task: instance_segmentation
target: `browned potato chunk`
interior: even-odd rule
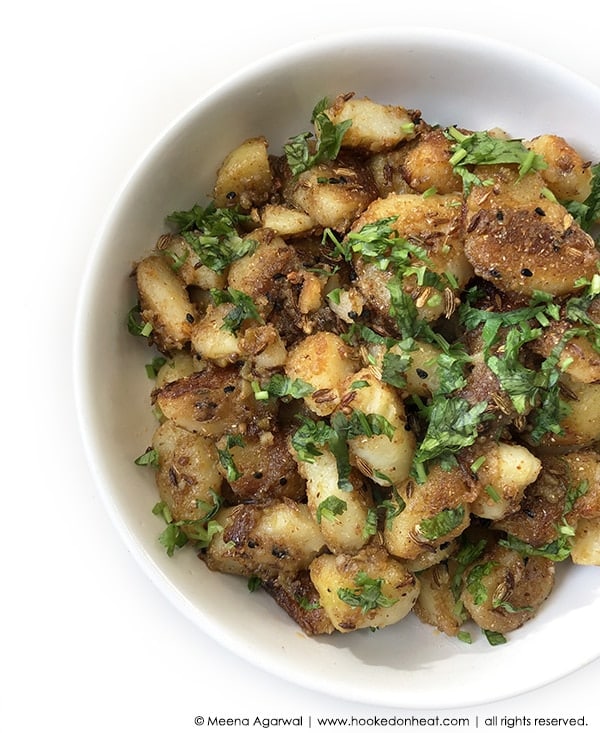
[[[238,335],[227,328],[225,320],[234,307],[231,303],[222,303],[214,306],[211,302],[202,318],[195,323],[191,335],[191,343],[193,348],[199,356],[223,367],[237,361],[240,355],[240,347]]]
[[[396,390],[376,377],[371,369],[366,368],[346,378],[342,385],[342,395],[341,402],[344,410],[357,410],[367,415],[373,414],[384,418],[392,434],[359,435],[348,440],[350,460],[361,472],[377,484],[384,486],[397,485],[408,478],[413,459],[415,447],[415,436],[407,427],[404,404]]]
[[[312,582],[308,571],[303,570],[296,576],[291,578],[284,576],[263,581],[262,586],[298,625],[308,635],[330,634],[335,630],[325,611],[320,604],[319,596]]]
[[[338,486],[339,476],[334,456],[329,450],[323,449],[322,455],[314,457],[314,462],[298,461],[298,471],[306,480],[306,489],[309,509],[316,522],[320,525],[321,531],[329,549],[334,553],[355,552],[364,546],[370,537],[365,531],[367,524],[369,509],[374,506],[372,498],[364,488],[362,478],[358,472],[351,473],[349,480],[352,485],[352,491],[345,491]],[[331,506],[331,501],[335,502],[336,510],[322,511]]]
[[[370,153],[374,153],[393,148],[404,140],[411,139],[415,133],[415,126],[413,118],[417,115],[399,106],[383,105],[375,102],[368,98],[356,98],[352,95],[340,95],[326,113],[334,124],[339,124],[344,121],[351,120],[352,124],[345,134],[342,143],[343,147],[360,149]]]
[[[600,516],[600,458],[595,450],[583,450],[557,456],[552,455],[544,456],[542,469],[537,480],[527,488],[519,510],[502,518],[493,526],[535,547],[540,547],[550,544],[561,537],[562,528],[566,526],[575,527],[581,518],[592,518]]]
[[[551,592],[554,585],[555,567],[551,561],[541,557],[531,557],[526,560],[517,552],[496,544],[464,572],[464,588],[460,596],[465,608],[477,625],[486,630],[504,633],[517,629],[534,616]]]
[[[587,565],[600,566],[600,517],[596,517],[592,519],[580,519],[578,522],[575,535],[572,543],[571,558],[573,562],[578,565]]]
[[[335,161],[320,163],[305,171],[296,178],[290,178],[284,188],[284,198],[287,203],[304,212],[320,227],[328,227],[339,232],[345,232],[350,226],[352,222],[378,194],[368,168],[361,163],[339,159]]]
[[[343,380],[356,371],[356,363],[352,350],[338,335],[323,331],[307,337],[293,346],[290,350],[285,368],[286,373],[292,380],[300,379],[311,385],[315,390],[304,398],[306,405],[319,416],[331,414],[340,402]]]
[[[558,366],[577,382],[591,383],[600,382],[600,356],[591,339],[583,335],[573,336],[565,342],[569,335],[569,331],[573,328],[573,324],[567,317],[564,310],[562,310],[560,319],[552,322],[544,329],[540,337],[530,344],[531,350],[547,359],[554,350],[563,346],[559,357]],[[594,297],[587,308],[587,316],[594,324],[600,324],[600,299]]]
[[[213,288],[222,289],[226,281],[225,275],[214,270],[203,264],[197,254],[181,235],[164,235],[158,240],[157,250],[164,254],[171,263],[184,283],[189,286],[193,286],[207,290]]]
[[[462,454],[471,465],[480,464],[476,470],[478,493],[471,505],[471,513],[487,519],[496,520],[518,510],[522,498],[527,486],[537,479],[542,465],[541,461],[526,448],[515,444],[486,442],[482,445],[474,446]]]
[[[297,471],[296,464],[288,449],[288,436],[280,431],[276,432],[263,433],[259,437],[247,436],[228,449],[238,477],[228,481],[238,502],[257,502],[286,497],[301,501],[305,496],[305,483]],[[223,476],[227,478],[227,469],[221,465],[219,469]],[[216,445],[223,449],[222,440]]]
[[[564,400],[570,411],[559,423],[562,430],[561,434],[548,433],[540,440],[540,445],[545,451],[550,448],[583,447],[592,445],[600,439],[600,383],[587,384],[571,378],[568,374],[564,374],[561,378]]]
[[[177,381],[178,379],[189,376],[200,368],[200,361],[188,351],[176,351],[160,368],[156,376],[155,384],[155,388],[160,388],[171,382]]]
[[[514,166],[477,166],[477,175],[490,185],[473,186],[466,200],[466,234],[464,250],[477,275],[492,282],[502,291],[519,293],[529,296],[538,290],[557,295],[564,295],[577,290],[576,282],[581,278],[591,279],[597,271],[600,255],[591,236],[584,232],[562,205],[548,199],[544,194],[545,182],[539,173],[530,172],[520,180]]]
[[[190,341],[192,325],[197,315],[195,306],[191,302],[184,283],[172,268],[165,256],[159,255],[152,255],[139,262],[136,267],[136,278],[142,319],[152,325],[151,338],[158,348],[165,351],[182,348]]]
[[[216,449],[212,441],[200,435],[191,433],[167,420],[156,430],[151,443],[158,454],[158,467],[156,475],[156,481],[161,500],[166,503],[175,521],[201,519],[207,512],[199,502],[213,504],[212,492],[219,493],[223,481],[218,469],[218,457]]]
[[[402,168],[406,155],[406,146],[401,146],[397,149],[375,154],[369,157],[368,162],[369,169],[373,177],[379,196],[383,198],[391,193],[414,193],[414,191],[405,180],[402,172]]]
[[[591,193],[592,172],[589,162],[584,161],[578,152],[562,137],[551,134],[545,134],[537,137],[525,143],[526,147],[543,157],[548,166],[540,172],[548,187],[557,198],[562,201],[569,201],[573,200],[583,202]]]
[[[421,134],[416,141],[409,146],[401,169],[404,177],[411,188],[421,193],[433,189],[440,194],[460,193],[462,189],[462,179],[455,172],[449,161],[452,154],[450,150],[452,144],[441,129],[434,129]]]
[[[402,559],[414,559],[426,550],[434,549],[459,536],[470,525],[470,504],[476,496],[476,490],[472,483],[468,484],[462,471],[457,467],[445,472],[437,463],[431,467],[424,483],[419,484],[410,479],[398,491],[406,506],[386,524],[384,531],[384,544],[390,554]]]
[[[457,288],[445,287],[440,291],[431,286],[420,286],[416,276],[412,274],[403,278],[403,289],[414,298],[420,317],[430,321],[437,319],[442,313],[452,311],[455,303],[455,290],[461,290],[472,276],[473,270],[464,253],[462,224],[461,201],[459,196],[451,194],[425,197],[415,194],[391,194],[385,198],[375,200],[353,224],[352,231],[358,234],[364,226],[393,216],[390,226],[402,237],[416,242],[423,248],[427,263],[414,256],[414,266],[426,264],[429,269],[441,275],[448,275],[455,280]],[[388,270],[381,270],[379,262],[371,262],[358,255],[354,262],[358,277],[356,284],[361,291],[368,306],[383,318],[388,320],[391,303],[390,294],[387,286],[392,273]]]
[[[284,238],[298,236],[306,234],[310,232],[315,228],[316,224],[308,214],[296,208],[279,204],[267,204],[260,212],[260,222],[261,226],[272,230],[280,236]]]
[[[223,527],[223,531],[213,537],[206,552],[205,559],[209,569],[227,573],[246,576],[255,575],[263,580],[281,577],[296,577],[301,570],[307,569],[312,561],[324,548],[325,544],[318,526],[311,517],[306,505],[283,499],[264,506],[247,505],[243,504],[221,510],[214,519]]]
[[[273,416],[270,405],[266,402],[256,400],[250,383],[242,379],[237,368],[233,366],[221,368],[210,365],[203,370],[196,372],[154,390],[152,397],[153,402],[167,419],[171,419],[179,426],[217,439],[225,432],[233,434],[249,431],[254,433],[260,424],[262,430],[269,430]]]
[[[268,199],[273,183],[268,153],[268,143],[264,137],[255,137],[245,141],[226,156],[218,172],[213,194],[215,204],[219,209],[235,203],[244,209],[249,209],[253,206],[264,204]]]
[[[420,581],[397,560],[391,557],[382,548],[368,547],[355,554],[321,555],[310,564],[310,576],[319,594],[321,604],[337,631],[348,632],[363,628],[381,628],[398,622],[411,611],[419,592]]]
[[[254,252],[232,263],[229,270],[228,279],[228,285],[235,290],[245,293],[251,298],[262,316],[266,318],[270,312],[287,275],[299,269],[300,263],[295,250],[271,230],[261,229],[252,232],[252,239],[258,242],[258,246]]]
[[[422,622],[435,627],[449,636],[457,636],[463,621],[456,612],[457,605],[452,588],[452,575],[447,564],[442,562],[426,569],[419,574],[420,586],[420,592],[414,608],[415,614]]]

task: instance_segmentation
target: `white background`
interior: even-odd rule
[[[73,320],[80,278],[90,249],[113,198],[128,173],[158,134],[208,88],[245,64],[296,41],[338,31],[372,26],[413,25],[455,28],[514,43],[547,56],[600,84],[597,30],[589,15],[592,4],[579,0],[560,5],[508,0],[496,5],[462,0],[335,2],[300,0],[296,3],[225,0],[219,2],[107,0],[99,2],[23,2],[2,11],[0,55],[2,86],[1,130],[2,242],[2,436],[1,629],[0,731],[193,732],[195,715],[261,716],[410,714],[422,712],[383,710],[335,700],[276,679],[219,647],[165,601],[128,553],[108,519],[84,459],[73,406],[71,373]],[[493,716],[587,715],[590,730],[600,729],[596,695],[600,661],[560,681],[518,698],[451,714],[470,716],[471,726]],[[569,639],[556,639],[556,659]]]

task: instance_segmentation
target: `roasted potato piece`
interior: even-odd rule
[[[216,305],[210,303],[202,318],[195,323],[191,334],[191,345],[199,356],[223,367],[236,362],[240,355],[241,349],[238,335],[226,327],[226,317],[233,311],[234,305],[230,303],[223,303]]]
[[[237,501],[246,503],[250,502],[257,503],[285,497],[300,501],[306,497],[305,483],[297,471],[296,464],[288,448],[288,436],[281,431],[263,433],[259,436],[249,436],[240,441],[243,445],[235,444],[228,448],[237,477],[227,479]],[[219,469],[224,478],[229,477],[226,466],[220,465]],[[225,447],[222,439],[216,444],[222,451]]]
[[[590,446],[600,440],[600,383],[587,384],[571,378],[567,373],[561,377],[562,396],[568,408],[568,413],[559,423],[562,430],[561,434],[545,433],[538,446],[546,452],[550,449],[563,449]]]
[[[362,473],[378,484],[384,486],[397,485],[408,478],[414,455],[415,445],[415,437],[407,425],[404,405],[397,391],[374,376],[372,369],[365,368],[346,378],[341,387],[342,395],[339,409],[345,412],[357,410],[367,415],[376,415],[384,419],[391,434],[359,435],[348,440],[350,460]]]
[[[471,505],[471,513],[487,519],[496,520],[517,510],[527,486],[537,479],[542,467],[541,461],[526,448],[520,445],[501,442],[497,443],[487,441],[462,452],[461,457],[471,465],[479,464],[476,470],[478,493]]]
[[[211,570],[245,576],[256,576],[262,580],[286,577],[293,578],[303,569],[307,569],[315,557],[325,549],[325,543],[318,526],[312,518],[306,505],[283,498],[263,506],[241,504],[221,510],[214,519],[223,527],[223,531],[213,537],[204,556],[207,565]]]
[[[452,555],[456,552],[458,540],[452,540],[432,549],[427,549],[413,559],[404,559],[403,562],[409,571],[419,573],[422,571],[444,562]]]
[[[344,322],[348,324],[354,323],[358,317],[362,314],[364,305],[364,299],[361,293],[357,288],[352,287],[347,289],[336,288],[336,296],[331,298],[329,302],[329,308]]]
[[[391,555],[403,559],[414,559],[427,550],[433,550],[459,536],[470,525],[470,503],[476,498],[477,490],[472,481],[457,467],[445,472],[437,463],[431,467],[424,483],[417,483],[412,479],[408,479],[398,491],[399,498],[392,497],[392,503],[397,505],[398,511],[386,524],[383,535],[385,547]]]
[[[580,518],[593,518],[600,515],[600,459],[596,451],[587,450],[574,452],[559,456],[543,456],[542,469],[536,481],[527,488],[519,510],[502,518],[494,523],[494,527],[505,532],[534,547],[542,547],[559,539],[565,526],[576,527]]]
[[[190,341],[192,326],[197,316],[196,309],[190,299],[184,283],[172,268],[165,256],[159,255],[151,255],[138,263],[135,272],[142,320],[152,325],[151,339],[161,351],[167,351],[184,348]]]
[[[155,388],[160,388],[171,382],[176,381],[181,378],[186,377],[202,368],[202,364],[198,357],[187,351],[175,351],[171,357],[165,360],[156,375],[155,384]]]
[[[517,629],[534,616],[550,593],[554,585],[555,571],[554,563],[542,557],[531,557],[526,560],[518,553],[495,543],[483,556],[464,571],[464,588],[461,594],[462,603],[471,617],[482,629],[502,633],[506,633]]]
[[[182,279],[186,286],[194,286],[208,291],[212,288],[221,289],[225,286],[226,274],[217,272],[202,263],[198,256],[182,235],[174,235],[168,234],[161,237],[157,244],[157,251],[163,253],[172,266],[176,269],[178,276]]]
[[[415,340],[411,345],[410,350],[404,350],[400,344],[391,347],[390,352],[399,356],[408,355],[410,359],[410,363],[405,373],[406,383],[405,391],[410,395],[428,396],[435,393],[439,388],[439,381],[437,363],[442,353],[441,349],[435,345],[424,341]]]
[[[477,166],[477,176],[491,183],[484,186],[473,186],[466,200],[466,232],[464,252],[473,266],[475,274],[491,282],[502,291],[514,292],[530,296],[537,290],[557,295],[565,295],[578,290],[577,281],[581,278],[591,278],[597,271],[600,255],[591,236],[584,232],[562,205],[547,198],[544,194],[546,183],[539,173],[530,172],[520,179],[514,166]]]
[[[247,358],[251,363],[255,372],[266,372],[283,367],[287,359],[287,352],[285,343],[275,327],[271,324],[255,326],[248,326],[240,336],[239,343],[241,355]]]
[[[359,233],[368,224],[391,218],[390,225],[401,237],[419,245],[424,253],[423,262],[417,255],[410,258],[415,267],[426,265],[428,269],[445,278],[439,288],[419,285],[417,276],[411,273],[402,278],[402,287],[414,300],[420,317],[431,322],[443,314],[453,313],[456,294],[464,287],[474,272],[464,253],[462,225],[461,198],[453,194],[424,197],[416,194],[391,194],[385,198],[375,200],[353,224],[352,233]],[[389,269],[382,270],[378,258],[374,262],[359,255],[353,260],[358,277],[355,285],[361,290],[367,305],[388,322],[391,302],[388,284],[393,272]],[[449,275],[453,285],[447,279]]]
[[[366,531],[369,509],[374,506],[372,498],[364,488],[362,478],[357,472],[351,473],[349,480],[352,486],[351,492],[341,489],[338,484],[339,476],[335,458],[329,450],[324,449],[321,455],[315,456],[312,462],[298,461],[298,471],[306,480],[306,490],[308,501],[308,506],[312,516],[319,525],[328,547],[333,553],[356,552],[365,545],[369,537]]]
[[[172,421],[166,420],[155,432],[152,439],[152,446],[158,453],[158,468],[156,474],[156,481],[160,497],[167,505],[175,521],[200,519],[207,513],[202,504],[212,505],[214,501],[211,492],[219,494],[223,481],[218,469],[218,457],[216,449],[212,441],[200,435],[192,433],[178,426]]]
[[[262,229],[252,232],[252,239],[259,243],[254,252],[232,263],[228,275],[228,285],[233,289],[244,293],[252,299],[262,317],[266,319],[279,298],[282,287],[287,284],[286,276],[301,269],[301,264],[295,250],[271,230]]]
[[[315,390],[304,398],[306,405],[317,415],[324,416],[332,413],[340,401],[344,379],[355,372],[357,364],[352,350],[338,335],[327,332],[321,332],[307,337],[293,346],[289,351],[285,371],[291,380],[300,379],[312,386]]]
[[[361,628],[380,628],[396,623],[410,612],[418,596],[420,584],[418,579],[397,560],[391,557],[381,548],[369,546],[356,554],[321,555],[310,564],[310,577],[319,594],[321,605],[337,630],[345,633]]]
[[[312,582],[308,571],[302,571],[295,577],[290,578],[285,576],[274,579],[268,579],[262,583],[262,586],[298,625],[308,635],[330,634],[335,630],[327,614],[320,604],[319,596]]]
[[[402,175],[410,187],[420,193],[430,190],[434,190],[439,194],[460,193],[463,185],[461,177],[456,174],[450,162],[452,144],[441,129],[432,129],[421,134],[416,141],[408,145],[401,169]]]
[[[573,562],[578,565],[589,565],[600,566],[600,517],[596,517],[592,519],[580,519],[577,524],[575,535],[572,541],[571,558]]]
[[[573,323],[564,316],[560,320],[550,323],[543,331],[542,335],[529,345],[532,350],[546,359],[564,342],[564,346],[560,352],[558,363],[561,370],[578,382],[589,383],[600,382],[600,355],[591,340],[582,335],[574,336],[565,341],[568,337],[568,333],[573,327]],[[596,298],[591,303],[587,310],[587,315],[592,322],[600,324],[600,301]]]
[[[419,573],[420,591],[414,607],[415,614],[422,622],[435,627],[449,636],[455,636],[459,633],[463,620],[457,613],[457,601],[452,589],[452,574],[447,563],[442,562],[426,569]]]
[[[539,171],[547,186],[560,201],[585,201],[591,193],[591,187],[592,175],[590,163],[583,160],[580,154],[561,136],[550,134],[544,134],[524,143],[527,148],[542,156],[548,167]]]
[[[284,185],[283,194],[286,203],[306,213],[315,224],[322,228],[328,227],[339,232],[346,232],[353,221],[376,197],[378,193],[369,170],[363,163],[353,159],[346,159],[339,157],[336,161],[319,163],[295,177],[289,176]]]
[[[399,148],[372,155],[368,159],[368,165],[372,175],[380,198],[383,198],[391,193],[414,193],[405,179],[402,172],[402,166],[406,157],[407,150],[407,146],[401,145]]]
[[[223,208],[235,204],[246,210],[258,205],[264,204],[268,200],[273,184],[273,179],[269,160],[267,140],[263,137],[249,138],[229,153],[223,161],[218,171],[213,193],[214,203],[217,208]]]
[[[278,204],[268,204],[261,209],[259,216],[260,218],[260,225],[273,231],[278,235],[284,238],[304,235],[312,231],[316,227],[316,223],[306,212],[290,206]]]
[[[256,400],[250,383],[243,379],[235,366],[221,368],[210,365],[203,370],[169,383],[152,391],[152,401],[166,418],[171,419],[179,426],[217,439],[226,432],[231,434],[242,433],[254,434],[260,430],[269,430],[275,416],[271,404]]]
[[[332,106],[324,111],[334,124],[339,124],[344,121],[351,120],[352,124],[344,134],[342,146],[346,148],[352,148],[371,153],[375,153],[394,148],[401,142],[412,138],[415,134],[415,120],[420,116],[418,112],[411,112],[399,106],[383,105],[373,101],[367,97],[357,98],[349,94],[337,96]]]

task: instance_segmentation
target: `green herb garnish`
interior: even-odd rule
[[[537,171],[547,168],[547,164],[541,156],[526,148],[520,140],[508,140],[492,137],[487,131],[480,131],[469,134],[464,134],[454,127],[449,127],[445,134],[454,143],[451,149],[452,153],[449,163],[453,166],[454,170],[463,180],[463,189],[464,195],[468,195],[473,185],[489,185],[489,181],[482,180],[467,166],[497,164],[519,164],[519,179],[531,171]]]
[[[343,514],[347,508],[347,503],[338,497],[331,495],[324,500],[318,505],[316,513],[316,521],[320,524],[323,518],[329,521],[333,521],[335,517]]]
[[[316,139],[316,144],[313,149],[310,142],[314,135],[310,132],[302,133],[291,138],[284,148],[284,153],[293,176],[297,177],[303,172],[322,162],[335,160],[339,153],[344,135],[352,124],[351,120],[347,120],[335,125],[327,115],[325,111],[329,105],[327,98],[323,98],[313,109],[311,120],[315,127]]]
[[[216,208],[212,202],[205,209],[197,204],[187,211],[175,211],[167,217],[167,221],[173,224],[204,265],[220,274],[233,262],[254,251],[258,243],[250,238],[243,238],[239,231],[242,226],[251,224],[251,217],[234,208]]]
[[[382,592],[383,579],[373,579],[366,572],[360,571],[353,580],[358,589],[354,590],[349,588],[339,588],[337,592],[338,597],[345,603],[350,606],[356,608],[360,608],[363,614],[380,607],[385,608],[390,607],[396,603],[398,599],[391,599]]]
[[[246,294],[230,287],[225,290],[211,289],[210,293],[216,305],[224,303],[232,303],[233,307],[224,318],[222,328],[235,334],[238,332],[244,322],[249,319],[254,320],[260,323],[262,319],[253,300]]]

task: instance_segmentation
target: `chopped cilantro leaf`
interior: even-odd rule
[[[167,217],[167,221],[172,223],[204,265],[220,274],[234,261],[254,251],[257,245],[256,241],[241,236],[239,231],[242,225],[250,223],[252,218],[234,208],[216,208],[212,202],[205,209],[197,204],[187,211],[175,211]]]
[[[479,559],[485,550],[487,543],[485,539],[481,539],[476,542],[472,542],[461,536],[461,546],[455,556],[456,568],[451,580],[451,589],[455,600],[459,600],[463,585],[463,576],[466,568]]]
[[[137,336],[148,337],[152,331],[152,324],[143,320],[141,316],[141,307],[137,304],[131,308],[127,315],[127,327],[130,334]]]
[[[140,466],[150,466],[156,469],[159,465],[159,455],[157,450],[153,448],[149,448],[141,455],[135,459],[134,464]]]
[[[371,578],[366,572],[360,571],[353,580],[357,589],[343,588],[339,588],[337,592],[338,597],[345,603],[350,606],[356,608],[360,608],[363,614],[380,607],[385,608],[390,607],[396,603],[397,599],[391,599],[382,592],[383,579],[377,579]]]
[[[299,399],[314,393],[314,387],[307,382],[299,378],[293,379],[283,374],[278,373],[271,376],[268,381],[261,389],[271,396],[279,398],[286,398]]]
[[[448,534],[458,527],[463,521],[465,517],[465,507],[461,505],[457,507],[444,509],[432,517],[425,518],[418,524],[418,533],[428,540],[434,541]]]
[[[245,320],[251,319],[261,323],[262,319],[253,301],[249,296],[242,292],[229,287],[225,290],[211,289],[210,293],[215,304],[230,303],[234,306],[227,314],[223,320],[222,329],[237,333]]]
[[[403,388],[407,386],[407,382],[405,374],[411,363],[411,358],[409,354],[399,354],[389,351],[384,354],[382,365],[382,380],[388,384],[397,388]]]
[[[329,521],[334,521],[335,516],[339,516],[345,512],[347,508],[347,502],[333,495],[330,495],[318,505],[316,513],[317,522],[320,524],[323,518]]]
[[[478,131],[467,135],[453,127],[449,127],[446,132],[446,136],[454,143],[451,149],[452,153],[450,160],[455,172],[463,178],[463,189],[465,196],[469,193],[473,185],[488,185],[488,181],[483,181],[467,166],[497,164],[519,164],[519,177],[523,177],[530,171],[535,171],[547,168],[547,164],[541,156],[526,148],[521,141],[513,139],[509,140],[493,137],[486,131]]]
[[[158,537],[159,541],[165,548],[169,556],[173,555],[176,549],[182,548],[191,541],[199,548],[206,548],[214,535],[219,533],[223,529],[221,525],[213,519],[215,515],[220,508],[222,503],[221,497],[215,491],[210,491],[213,501],[213,505],[203,502],[201,508],[206,508],[205,514],[200,518],[193,520],[184,520],[174,521],[168,505],[164,502],[158,502],[152,509],[153,514],[163,518],[167,526]]]
[[[470,570],[466,578],[465,583],[466,589],[472,595],[474,605],[481,605],[487,601],[488,597],[488,591],[482,580],[490,574],[495,565],[489,561],[488,562],[477,564]]]
[[[453,454],[459,450],[474,443],[479,433],[479,427],[487,407],[487,402],[482,402],[471,406],[466,400],[460,397],[449,397],[445,399],[434,401],[429,411],[427,428],[425,436],[415,452],[414,464],[423,464],[433,459],[439,459],[447,465],[453,465]]]
[[[494,631],[484,629],[483,632],[488,642],[491,646],[495,646],[504,644],[507,640],[505,636],[502,633]]]
[[[352,120],[347,120],[335,125],[325,112],[329,102],[325,97],[314,107],[311,119],[315,127],[316,139],[316,145],[313,151],[310,144],[313,134],[309,132],[302,133],[291,138],[284,148],[284,152],[293,177],[297,176],[321,162],[335,160],[339,152],[344,135],[352,124]]]
[[[230,450],[233,446],[244,447],[245,444],[242,436],[238,434],[236,435],[227,435],[225,443],[225,448],[217,449],[220,464],[225,469],[227,480],[230,483],[234,482],[240,478],[242,474],[237,468]]]

